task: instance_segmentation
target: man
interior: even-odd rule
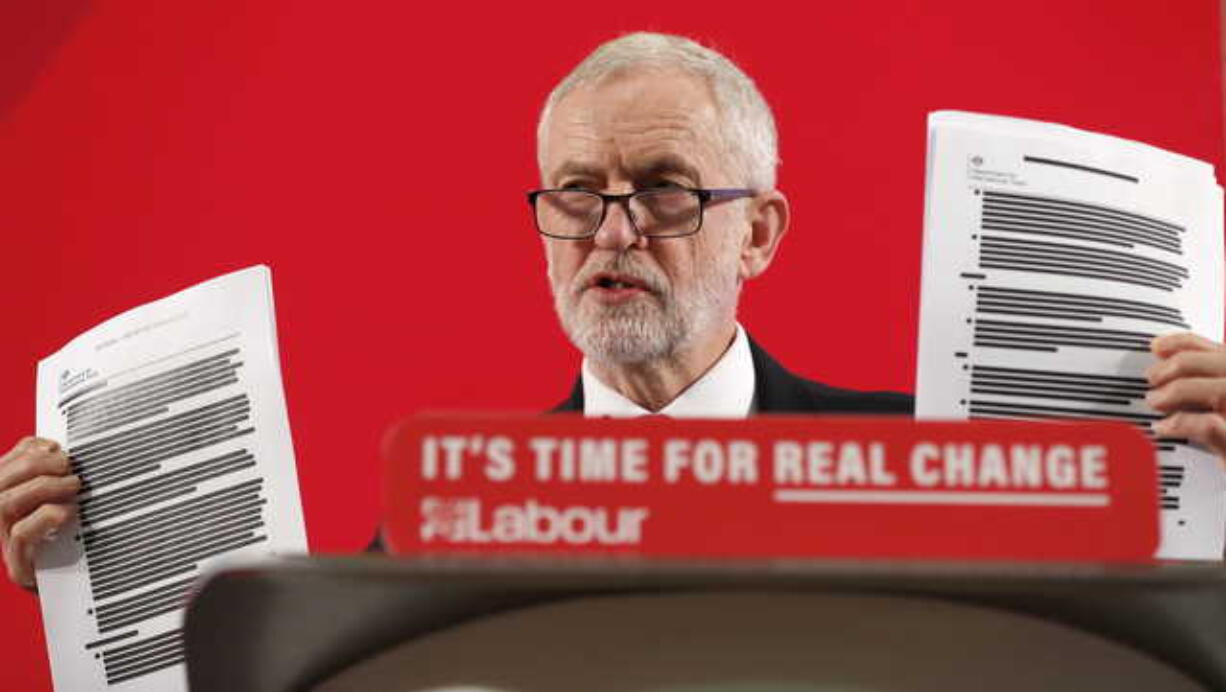
[[[538,157],[544,189],[530,194],[537,225],[542,235],[556,310],[567,335],[586,358],[572,394],[557,410],[616,416],[660,414],[676,417],[743,417],[751,413],[793,411],[911,413],[911,398],[901,394],[856,392],[829,387],[794,377],[749,339],[735,317],[743,283],[762,274],[773,261],[789,222],[788,201],[775,187],[776,135],[771,111],[749,77],[721,55],[683,38],[640,32],[602,45],[557,86],[546,102],[538,129]]]
[[[537,134],[543,189],[530,194],[538,229],[543,233],[548,272],[560,321],[585,358],[574,392],[558,409],[594,415],[745,416],[749,414],[788,411],[902,413],[910,411],[909,396],[835,389],[792,376],[751,341],[736,321],[736,306],[744,282],[762,274],[772,262],[788,224],[788,202],[775,186],[776,145],[772,114],[750,79],[724,57],[684,38],[636,33],[602,45],[556,88],[547,101]],[[25,438],[0,459],[0,543],[10,580],[32,588],[34,555],[40,544],[70,518],[79,484],[62,449],[54,441]],[[1173,334],[1155,339],[1149,404],[1172,415],[1159,423],[1160,435],[1187,437],[1226,457],[1226,347],[1191,334]]]

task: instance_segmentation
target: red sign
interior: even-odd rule
[[[632,554],[677,557],[890,557],[894,558],[1148,561],[1158,541],[1158,484],[1154,448],[1135,428],[1109,423],[933,422],[879,418],[760,417],[746,420],[592,419],[569,417],[426,416],[407,419],[391,430],[385,443],[385,537],[393,554],[476,552]]]

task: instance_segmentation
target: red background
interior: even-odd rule
[[[1218,8],[1214,0],[1162,3],[1110,0],[1040,0],[1007,6],[974,0],[933,0],[790,4],[693,2],[592,5],[556,2],[506,4],[220,0],[182,3],[52,0],[0,6],[0,263],[0,444],[33,429],[34,363],[77,333],[111,314],[222,272],[258,262],[273,266],[285,377],[311,544],[316,551],[349,551],[364,545],[377,519],[377,443],[386,425],[404,413],[431,408],[542,409],[563,397],[579,361],[554,322],[540,249],[521,193],[535,184],[533,135],[538,106],[552,84],[598,42],[635,28],[680,32],[714,43],[753,75],[776,111],[781,133],[781,186],[793,199],[794,223],[778,264],[745,295],[742,321],[778,358],[807,376],[837,384],[911,390],[914,367],[926,111],[957,107],[1053,120],[1133,138],[1220,164],[1223,154]],[[6,583],[0,589],[0,691],[50,688],[35,600]]]

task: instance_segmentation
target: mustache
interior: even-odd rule
[[[610,259],[591,259],[582,267],[573,280],[572,289],[577,295],[590,287],[597,275],[606,274],[620,275],[638,281],[651,293],[659,295],[668,294],[669,283],[662,273],[646,264],[635,260],[625,253],[617,255]]]

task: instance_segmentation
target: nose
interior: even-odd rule
[[[631,222],[627,207],[625,202],[610,202],[604,217],[593,239],[594,243],[597,247],[619,251],[625,250],[635,246],[646,247],[646,238],[638,233]]]

